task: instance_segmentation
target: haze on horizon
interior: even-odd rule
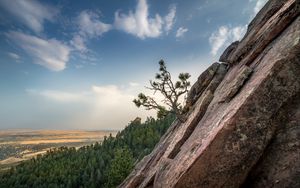
[[[205,68],[218,59],[224,48],[234,41],[241,39],[246,31],[247,24],[266,2],[266,0],[230,0],[226,1],[216,0],[190,0],[182,1],[176,0],[154,1],[147,0],[107,1],[65,1],[51,0],[39,1],[35,0],[21,1],[0,0],[0,88],[0,129],[96,129],[115,130],[124,128],[131,120],[138,116],[144,119],[148,116],[155,116],[155,112],[136,108],[132,102],[133,98],[140,92],[145,90],[144,86],[153,78],[158,67],[157,62],[163,58],[172,74],[176,75],[181,72],[189,72],[192,76],[192,83]]]

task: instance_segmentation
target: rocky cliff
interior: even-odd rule
[[[242,40],[233,43],[228,47],[220,58],[220,63],[215,63],[199,76],[198,80],[192,87],[188,95],[187,104],[187,120],[183,123],[175,121],[150,155],[137,164],[134,170],[119,187],[133,188],[138,187],[142,188],[151,187],[159,188],[178,187],[205,187],[209,188],[224,187],[300,187],[300,0],[270,0],[249,25],[247,32]]]

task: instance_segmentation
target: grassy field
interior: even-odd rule
[[[22,161],[30,159],[40,154],[44,154],[51,148],[59,147],[63,146],[72,147],[81,147],[85,145],[89,145],[96,142],[100,142],[103,140],[104,136],[108,136],[110,134],[115,135],[117,131],[94,131],[72,130],[5,130],[0,132],[0,171],[8,169],[13,166],[18,164]]]

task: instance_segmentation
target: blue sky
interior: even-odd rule
[[[144,118],[155,113],[136,108],[131,100],[141,91],[146,92],[144,87],[157,71],[159,59],[164,59],[171,73],[175,75],[181,72],[189,72],[192,76],[192,82],[209,65],[218,60],[219,56],[227,45],[236,40],[240,40],[244,34],[248,23],[264,4],[267,0],[180,0],[148,0],[74,1],[76,0],[50,1],[18,0],[20,1],[0,0],[0,88],[0,129],[22,129],[26,128],[39,129],[120,129],[127,125],[129,121],[138,116]]]

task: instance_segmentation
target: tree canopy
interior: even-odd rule
[[[154,147],[164,133],[175,118],[173,114],[170,114],[163,119],[157,120],[153,118],[148,118],[145,123],[141,123],[140,117],[133,121],[123,130],[114,137],[111,136],[105,137],[102,143],[96,143],[92,145],[82,147],[78,149],[65,147],[52,149],[44,155],[40,155],[28,161],[23,162],[19,165],[8,170],[10,171],[0,172],[0,188],[25,188],[29,187],[38,188],[55,187],[68,188],[94,188],[98,187],[111,188],[115,187],[121,183],[133,169],[135,163],[151,152]]]
[[[160,118],[166,116],[170,111],[174,112],[179,120],[184,121],[184,118],[182,114],[183,106],[180,102],[180,98],[187,93],[191,83],[187,80],[191,77],[189,73],[180,73],[176,82],[173,82],[171,75],[166,66],[164,60],[159,60],[159,71],[155,77],[155,81],[150,80],[150,87],[145,87],[148,89],[153,91],[155,96],[155,92],[160,92],[165,98],[161,101],[164,105],[162,105],[153,98],[142,93],[139,94],[137,99],[132,100],[138,108],[142,106],[147,110],[156,109],[157,111],[157,117]]]

